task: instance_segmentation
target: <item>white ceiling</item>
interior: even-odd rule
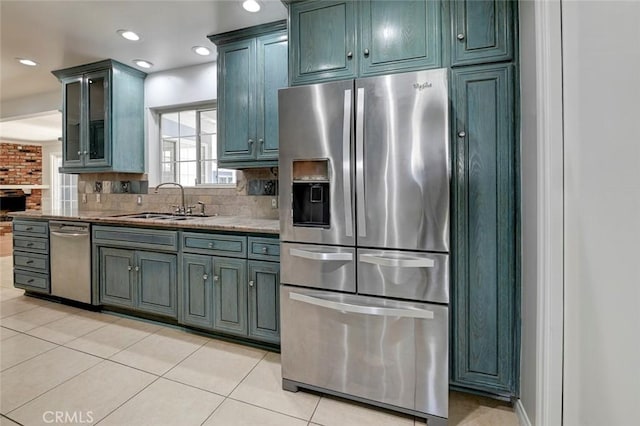
[[[85,0],[77,1],[60,1],[0,0],[0,102],[5,103],[59,90],[59,83],[50,71],[110,58],[135,67],[132,59],[146,59],[155,65],[148,73],[215,61],[215,47],[205,36],[278,20],[286,19],[286,9],[279,0],[259,0],[263,10],[254,14],[246,12],[241,6],[242,0],[211,0],[201,1],[179,0],[162,1],[150,0],[124,1]],[[119,29],[129,29],[138,33],[142,40],[135,42],[127,41],[115,33]],[[212,48],[213,55],[201,58],[190,49],[197,44]],[[15,58],[30,58],[39,63],[38,67],[28,67],[18,63]],[[20,140],[36,140],[41,136],[25,134],[23,127]],[[13,127],[5,120],[0,127],[0,137],[4,138],[5,130]],[[41,126],[42,117],[33,117],[35,127]],[[30,118],[14,125],[21,126],[28,125]]]

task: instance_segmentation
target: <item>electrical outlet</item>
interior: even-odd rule
[[[82,195],[82,203],[85,204],[87,203],[87,195],[88,194],[84,193]]]
[[[277,209],[278,207],[278,199],[276,198],[272,198],[271,201],[271,205],[272,209]]]
[[[96,202],[99,203],[101,202],[101,195],[100,193],[96,193]]]
[[[139,195],[138,194],[136,202],[138,206],[142,205],[142,197],[143,196]]]

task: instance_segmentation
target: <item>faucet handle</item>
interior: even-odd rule
[[[197,201],[197,203],[200,207],[200,214],[201,216],[205,216],[205,203],[201,201]]]
[[[190,214],[189,215],[193,213],[193,209],[197,206],[195,205],[190,205],[186,207],[186,214]]]
[[[179,205],[171,205],[171,207],[175,209],[173,213],[180,214],[183,212],[183,207]]]

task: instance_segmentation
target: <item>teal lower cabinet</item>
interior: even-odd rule
[[[176,319],[178,311],[177,289],[178,285],[178,239],[176,231],[102,226],[93,226],[93,250],[94,286],[98,293],[100,304]]]
[[[14,282],[14,287],[37,293],[50,294],[49,253],[49,233],[47,220],[27,220],[15,218],[12,223],[13,231],[13,262],[14,268],[13,272]]]
[[[516,116],[514,67],[510,64],[496,64],[453,69],[451,81],[453,120],[452,149],[454,160],[452,211],[452,294],[451,383],[455,386],[507,397],[517,395],[518,385],[519,344],[518,291],[516,262],[518,257],[518,216],[517,169],[518,147],[514,121]]]
[[[182,235],[183,243],[181,283],[180,287],[179,320],[182,324],[206,330],[257,340],[268,343],[279,344],[279,301],[278,297],[279,277],[279,244],[277,238],[249,237],[233,235],[185,232]],[[195,244],[194,240],[202,243]]]
[[[249,326],[249,336],[274,343],[279,343],[279,335],[280,331],[279,320],[279,263],[248,260],[249,287],[248,302]]]

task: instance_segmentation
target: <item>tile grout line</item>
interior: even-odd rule
[[[94,423],[95,426],[104,420],[109,416],[119,409],[138,395],[145,390],[158,381],[161,377],[161,376],[154,375],[155,379],[147,385],[145,386],[137,392],[132,395],[131,397],[124,401],[119,405],[109,412],[103,417],[101,419]]]
[[[13,419],[4,414],[0,413],[0,417],[1,417],[5,418],[14,423],[15,423],[20,426],[24,426],[23,424],[18,421]]]

